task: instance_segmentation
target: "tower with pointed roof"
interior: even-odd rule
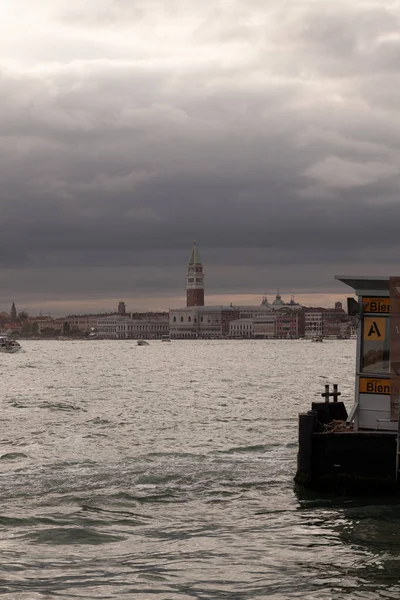
[[[197,248],[196,241],[194,242],[189,261],[187,275],[187,284],[186,289],[187,303],[187,307],[200,306],[204,306],[204,279],[203,266],[201,262],[199,253]]]
[[[16,319],[17,315],[16,306],[15,308],[15,304],[13,301],[10,313],[11,318],[14,320]]]

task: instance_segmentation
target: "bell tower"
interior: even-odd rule
[[[204,306],[204,279],[203,266],[201,262],[198,250],[196,244],[196,240],[194,242],[189,261],[187,275],[187,284],[186,288],[187,302],[187,307],[200,306]]]
[[[15,304],[13,301],[10,313],[11,318],[14,320],[17,318],[17,313],[15,305]]]

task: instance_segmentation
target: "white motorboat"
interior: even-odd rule
[[[16,340],[10,339],[6,337],[0,337],[0,353],[7,353],[12,354],[18,352],[22,348],[20,344]]]

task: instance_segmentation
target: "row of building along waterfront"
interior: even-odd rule
[[[173,339],[257,339],[287,339],[323,337],[349,337],[354,333],[355,325],[354,321],[344,310],[342,304],[338,301],[333,308],[313,308],[301,306],[292,299],[286,304],[278,291],[275,298],[271,304],[265,296],[259,306],[219,306],[204,305],[204,276],[203,267],[195,241],[190,255],[186,278],[186,306],[159,313],[127,313],[125,303],[120,301],[117,313],[108,314],[70,315],[63,318],[37,317],[31,319],[38,334],[52,330],[64,333],[78,332],[84,335],[92,334],[102,339],[160,339],[167,336]],[[5,320],[6,329],[18,328],[21,324],[16,321],[16,310],[14,302],[11,311],[12,322]]]
[[[27,320],[31,327],[31,331],[39,335],[62,335],[66,333],[85,335],[91,334],[102,339],[160,339],[166,336],[176,339],[240,339],[247,338],[270,339],[294,339],[304,337],[350,337],[354,332],[354,323],[338,302],[333,309],[304,307],[293,304],[289,304],[271,308],[265,301],[259,306],[213,306],[187,307],[180,309],[172,309],[167,313],[159,313],[91,315],[74,315],[53,319],[49,317],[32,317]],[[3,326],[1,333],[23,333],[25,324],[10,322]]]
[[[174,339],[255,339],[289,339],[323,337],[350,337],[354,332],[355,325],[339,303],[333,309],[286,306],[269,309],[264,303],[259,306],[213,306],[187,307],[180,309],[170,309],[168,317],[153,319],[135,319],[125,316],[111,315],[98,320],[96,328],[98,336],[109,339],[159,339],[167,335]]]

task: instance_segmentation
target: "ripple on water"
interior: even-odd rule
[[[68,527],[53,527],[36,532],[32,532],[20,537],[29,543],[55,545],[97,545],[114,543],[119,542],[125,537],[99,532],[91,528]]]
[[[15,461],[27,458],[27,455],[23,453],[17,452],[9,452],[11,453],[7,453],[0,456],[0,460],[3,461]]]
[[[347,503],[342,499],[304,495],[293,487],[292,479],[296,466],[298,412],[309,409],[311,399],[319,396],[325,383],[339,383],[348,409],[351,403],[355,344],[340,341],[322,345],[317,351],[311,343],[283,341],[194,342],[151,343],[143,353],[129,342],[23,342],[26,353],[9,362],[2,373],[3,431],[30,454],[7,452],[4,445],[0,473],[0,524],[2,532],[1,590],[4,600],[47,598],[131,598],[159,600],[240,600],[302,598],[317,600],[356,598],[400,598],[398,563],[400,559],[400,510],[397,504],[371,499],[363,504]]]
[[[44,409],[51,411],[59,411],[68,412],[81,411],[86,412],[86,408],[72,404],[60,402],[50,401],[45,401],[39,404],[39,408]]]

